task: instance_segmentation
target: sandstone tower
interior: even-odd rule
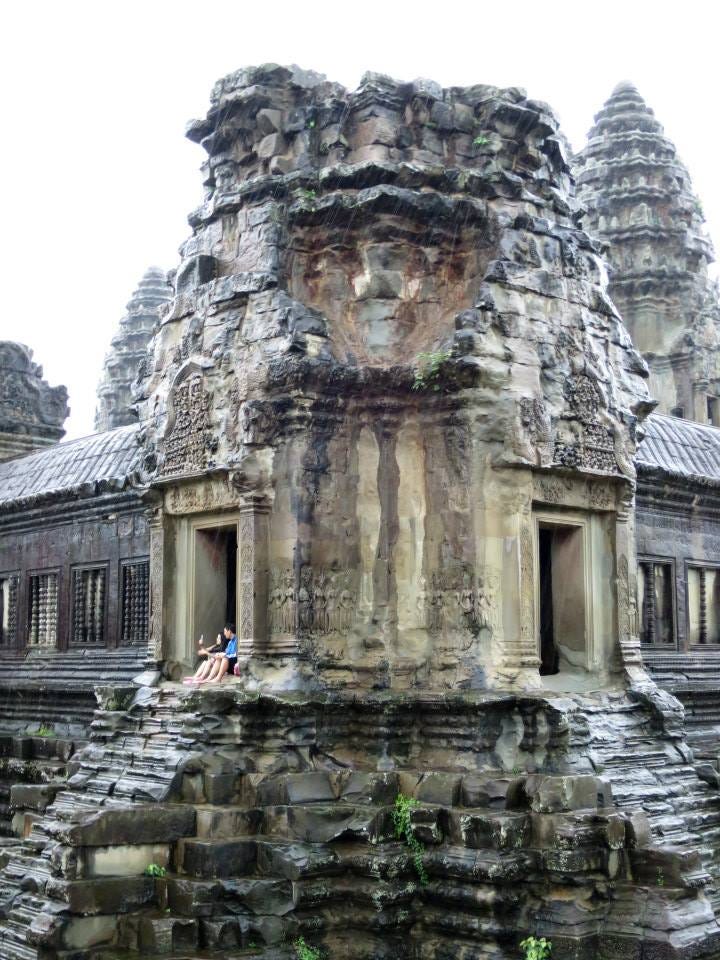
[[[606,511],[587,517],[590,524],[615,527],[617,505],[630,489],[635,423],[650,410],[645,369],[603,288],[603,267],[593,244],[572,221],[570,172],[552,114],[520,91],[482,86],[444,90],[430,81],[404,84],[369,73],[354,93],[313,74],[271,67],[235,73],[216,84],[208,117],[190,125],[189,136],[205,148],[206,201],[189,218],[194,233],[182,248],[173,303],[153,341],[151,362],[143,363],[137,392],[143,429],[145,479],[164,493],[165,569],[177,572],[164,594],[164,617],[155,639],[168,638],[175,661],[192,658],[194,635],[208,634],[207,611],[236,603],[213,570],[202,536],[232,538],[228,511],[236,511],[242,556],[237,602],[240,639],[260,682],[439,688],[537,682],[532,545],[538,528],[533,501],[586,509],[601,486]],[[621,668],[614,625],[597,612],[592,643],[580,621],[564,630],[563,651],[546,650],[548,674],[561,668],[582,675]],[[547,492],[549,478],[570,470],[579,484],[576,493]],[[615,539],[619,560],[630,549],[623,521]],[[203,535],[192,514],[205,513]]]
[[[135,379],[139,362],[144,358],[148,344],[159,324],[159,309],[171,299],[172,293],[165,272],[157,267],[149,267],[127,305],[127,312],[121,320],[118,331],[111,340],[111,347],[105,358],[103,374],[97,389],[98,404],[95,417],[95,429],[100,432],[135,422],[138,418],[132,408],[131,385]]]
[[[67,390],[64,386],[52,387],[44,380],[42,368],[32,360],[33,352],[25,345],[8,341],[0,341],[0,461],[18,457],[58,442],[65,433],[63,424],[69,414]]]
[[[609,243],[610,293],[651,371],[650,392],[659,402],[658,411],[720,426],[720,309],[717,290],[708,279],[707,266],[713,259],[712,245],[704,229],[703,214],[688,173],[663,129],[632,83],[620,83],[595,119],[587,144],[575,160],[578,197],[587,209],[583,224],[590,234]]]
[[[49,759],[8,789],[15,839],[0,856],[0,960],[93,960],[203,956],[292,960],[305,938],[329,957],[361,960],[517,960],[524,935],[548,936],[555,960],[630,958],[696,960],[718,956],[720,898],[720,802],[710,770],[693,770],[678,702],[654,685],[643,664],[637,604],[634,519],[638,427],[651,409],[646,368],[609,296],[599,245],[577,226],[571,173],[554,115],[518,88],[449,87],[367,73],[353,92],[314,74],[272,64],[236,71],[215,85],[207,117],[191,124],[188,135],[205,149],[205,199],[191,217],[173,299],[141,362],[132,391],[140,422],[58,449],[58,482],[44,482],[49,457],[0,468],[0,524],[10,685],[18,686],[18,653],[28,621],[30,654],[43,684],[74,655],[100,682],[88,742],[64,769],[53,759],[68,746],[14,735],[37,700],[7,694],[5,750]],[[200,687],[174,682],[194,668],[199,637],[213,637],[227,619],[238,623],[238,675]],[[143,673],[124,683],[116,661],[132,646],[147,653]],[[40,506],[51,506],[56,528],[48,531]]]

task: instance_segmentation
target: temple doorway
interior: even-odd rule
[[[552,676],[561,672],[584,671],[588,669],[587,611],[585,548],[584,541],[585,531],[583,525],[541,520],[538,524],[538,606],[540,671],[542,676]]]
[[[227,620],[234,623],[237,619],[237,524],[194,529],[193,633],[196,640],[203,636],[206,644],[213,643]]]

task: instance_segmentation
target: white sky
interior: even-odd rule
[[[476,83],[525,86],[531,96],[551,103],[575,149],[580,148],[594,116],[619,80],[633,80],[675,143],[691,174],[718,249],[720,245],[718,26],[711,3],[615,2],[526,2],[351,0],[329,2],[138,0],[28,0],[3,6],[0,23],[0,207],[5,225],[0,232],[1,307],[0,337],[30,344],[50,383],[66,383],[70,393],[69,437],[92,432],[96,386],[107,347],[132,291],[148,265],[175,266],[179,244],[189,232],[185,217],[200,202],[202,149],[183,138],[185,121],[205,114],[215,79],[241,66],[266,62],[297,63],[353,88],[365,70],[382,71],[404,80],[424,75],[446,86]]]

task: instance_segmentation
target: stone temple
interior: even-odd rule
[[[711,253],[684,169],[635,89],[622,84],[599,115],[586,149],[573,160],[550,108],[515,88],[453,87],[366,74],[354,92],[313,73],[267,64],[235,72],[215,84],[208,114],[187,129],[205,153],[203,203],[194,211],[168,299],[162,274],[147,275],[137,295],[144,346],[126,323],[102,390],[98,434],[6,460],[0,467],[0,952],[1,960],[95,960],[303,956],[366,958],[511,960],[526,937],[547,938],[556,960],[687,960],[720,956],[720,435],[714,425],[716,301],[705,270]],[[177,682],[195,667],[198,641],[213,639],[227,620],[237,623],[239,676],[194,688]],[[128,389],[130,354],[142,354]]]
[[[95,418],[96,432],[105,432],[137,421],[137,415],[132,407],[132,385],[136,377],[138,365],[146,356],[148,345],[160,322],[159,309],[170,301],[172,294],[165,273],[157,267],[151,267],[146,272],[127,305],[127,312],[120,322],[118,331],[111,341],[111,347],[105,358],[103,373],[97,392],[98,402]]]

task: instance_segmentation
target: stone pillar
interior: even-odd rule
[[[239,621],[237,628],[240,655],[254,655],[260,653],[269,653],[267,622],[268,590],[269,522],[269,506],[265,500],[257,499],[245,503],[240,509],[238,560],[238,599]]]
[[[631,681],[645,681],[649,679],[644,668],[639,633],[637,602],[637,583],[634,530],[634,486],[628,483],[625,489],[618,498],[618,508],[615,535],[615,547],[618,625],[618,633],[621,661]]]
[[[156,662],[164,660],[163,626],[164,614],[165,527],[162,509],[158,508],[152,515],[149,521],[150,551],[149,570],[150,587],[149,596],[150,609],[149,615],[148,660]]]

